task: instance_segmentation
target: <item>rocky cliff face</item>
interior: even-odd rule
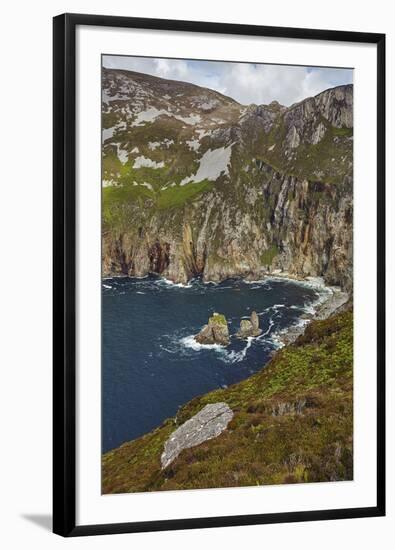
[[[352,286],[352,85],[337,87],[287,108],[277,104],[244,106],[216,92],[189,84],[166,80],[127,71],[103,70],[103,275],[141,276],[154,272],[177,282],[185,282],[197,275],[215,281],[237,276],[257,278],[269,273],[287,273],[293,276],[322,276],[330,284],[338,284],[350,291]]]

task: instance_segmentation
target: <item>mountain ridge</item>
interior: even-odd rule
[[[329,284],[337,284],[350,291],[352,287],[352,105],[353,85],[336,86],[288,107],[277,104],[244,106],[218,92],[192,84],[117,69],[103,69],[103,275],[143,276],[149,273],[157,273],[176,282],[185,282],[199,274],[206,280],[218,281],[230,277],[258,278],[275,273],[299,277],[322,276]]]
[[[175,79],[168,79],[147,73],[144,73],[127,69],[116,69],[103,67],[103,72],[112,71],[122,74],[122,72],[126,76],[137,78],[141,77],[145,80],[161,81],[166,85],[169,83],[174,83],[174,85],[186,86],[187,87],[196,88],[202,90],[209,90],[213,93],[217,94],[222,97],[235,103],[242,105],[242,104],[232,97],[213,89],[204,87],[197,84],[186,81]]]

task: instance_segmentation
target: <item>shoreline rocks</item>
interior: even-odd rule
[[[305,331],[308,324],[314,320],[324,320],[328,318],[333,314],[345,306],[349,303],[350,297],[347,293],[337,289],[332,289],[332,291],[319,305],[315,313],[302,315],[300,319],[299,323],[282,330],[277,334],[277,339],[281,347],[287,346],[295,342],[299,336],[301,336]]]
[[[229,345],[230,341],[229,331],[227,321],[224,315],[215,312],[209,319],[208,324],[203,327],[199,333],[194,337],[197,342],[201,344],[208,345],[218,344],[224,346]]]
[[[240,328],[236,335],[239,339],[245,339],[249,337],[255,337],[261,335],[262,331],[259,327],[259,318],[256,312],[254,310],[251,315],[249,320],[247,319],[242,319],[240,323]]]

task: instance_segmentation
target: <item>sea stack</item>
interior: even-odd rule
[[[228,326],[227,321],[224,315],[215,312],[209,319],[208,324],[204,326],[200,332],[194,338],[198,343],[207,345],[218,344],[223,346],[227,346],[230,342]]]
[[[237,337],[242,339],[250,337],[255,337],[261,335],[262,331],[259,327],[259,318],[256,312],[254,310],[249,319],[242,319],[240,324],[240,328],[236,335]]]

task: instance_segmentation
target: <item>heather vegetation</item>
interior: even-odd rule
[[[111,493],[292,483],[349,480],[353,478],[353,443],[352,436],[353,414],[352,382],[353,378],[353,313],[349,311],[322,321],[314,321],[294,344],[278,351],[265,368],[249,378],[228,388],[217,390],[196,398],[182,407],[174,418],[170,418],[155,430],[108,453],[103,456],[103,493]],[[164,444],[174,430],[198,412],[208,403],[225,402],[235,413],[227,429],[218,437],[193,448],[184,450],[170,466],[162,471],[160,459]]]

